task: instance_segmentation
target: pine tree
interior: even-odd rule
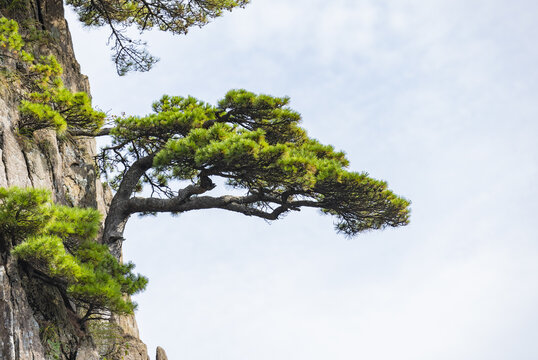
[[[137,305],[124,295],[132,295],[143,290],[147,283],[147,279],[132,272],[135,266],[131,263],[122,264],[111,254],[107,246],[95,242],[101,223],[101,216],[97,210],[89,208],[85,209],[57,205],[52,202],[48,191],[40,189],[24,189],[13,187],[8,189],[0,188],[0,243],[3,249],[7,249],[20,260],[32,266],[34,274],[53,284],[85,313],[80,318],[81,325],[90,320],[100,319],[112,313],[121,314],[132,313]]]
[[[148,214],[163,212],[178,213],[201,209],[217,208],[275,221],[286,213],[308,207],[320,209],[323,213],[336,217],[336,230],[350,237],[367,230],[406,225],[409,219],[409,201],[394,194],[384,181],[375,180],[366,174],[347,170],[349,163],[344,154],[309,137],[304,129],[299,126],[301,115],[288,107],[289,99],[257,94],[243,90],[231,90],[215,107],[191,97],[186,98],[165,96],[153,104],[154,113],[141,117],[116,118],[114,127],[106,131],[113,137],[113,144],[103,149],[99,161],[103,174],[116,174],[108,179],[116,191],[105,223],[104,242],[111,244],[121,242],[124,226],[131,213]],[[210,192],[216,187],[216,179],[223,179],[228,187],[242,191],[243,195],[210,196]],[[152,195],[148,197],[135,196],[147,187]]]

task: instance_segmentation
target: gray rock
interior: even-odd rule
[[[158,346],[157,345],[156,352],[156,360],[168,360],[167,357],[165,350],[162,347]]]
[[[59,141],[53,130],[41,130],[36,132],[33,139],[24,139],[14,131],[19,120],[17,83],[2,82],[0,86],[0,187],[12,186],[45,188],[51,191],[55,202],[76,206],[93,207],[105,214],[111,199],[111,190],[102,186],[94,166],[96,147],[94,139],[73,139]],[[100,356],[92,339],[77,323],[77,315],[54,286],[46,286],[24,269],[10,256],[8,247],[0,243],[0,360],[44,360],[61,354],[57,353],[50,355],[51,347],[60,345],[69,352],[69,356],[78,360],[98,360]],[[80,67],[75,58],[61,0],[30,0],[26,3],[28,10],[28,20],[33,19],[35,8],[40,10],[40,17],[36,22],[43,21],[43,25],[59,43],[42,49],[45,54],[52,50],[64,68],[63,81],[70,90],[90,92],[87,78],[80,73]],[[123,360],[148,360],[146,345],[140,340],[134,315],[117,321],[124,343],[129,344],[127,352],[120,355]],[[41,342],[47,327],[56,326],[54,344]],[[15,63],[3,62],[4,67],[15,66]],[[4,10],[0,4],[0,13]]]
[[[9,255],[6,260],[0,257],[0,354],[2,360],[45,360],[44,352],[39,337],[39,327],[37,322],[33,316],[33,312],[27,301],[24,290],[21,285],[21,280],[18,273],[15,261]]]

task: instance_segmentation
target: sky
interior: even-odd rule
[[[456,359],[463,360],[538,359],[538,237],[535,233],[538,204],[538,121],[538,46],[538,3],[533,1],[459,0],[353,0],[252,0],[251,4],[183,37],[154,33],[145,35],[151,52],[162,60],[148,73],[117,77],[106,45],[107,29],[82,29],[71,14],[69,18],[76,53],[84,74],[89,75],[94,104],[112,114],[148,114],[151,103],[163,95],[192,95],[213,104],[232,88],[291,97],[291,107],[300,112],[309,135],[346,152],[354,171],[367,171],[372,177],[387,180],[391,189],[412,201],[411,223],[406,227],[366,233],[350,240],[334,232],[332,219],[315,211],[300,211],[273,223],[215,210],[182,214],[178,217],[131,218],[126,231],[125,254],[150,281],[147,291],[135,297],[140,334],[153,358],[156,345],[163,346],[171,360],[257,360]]]

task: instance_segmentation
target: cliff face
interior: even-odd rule
[[[20,265],[6,249],[0,249],[0,360],[79,359],[99,359],[106,355],[110,358],[119,357],[119,349],[124,360],[148,360],[146,346],[140,341],[134,317],[115,318],[114,336],[104,336],[100,339],[88,335],[87,329],[81,329],[76,320],[76,311],[54,286],[32,276],[32,270]],[[25,139],[16,134],[13,129],[19,118],[17,88],[3,77],[0,81],[0,187],[18,186],[46,188],[52,192],[55,202],[75,206],[96,208],[105,215],[110,194],[103,188],[94,165],[96,148],[94,139],[78,138],[59,141],[53,130],[43,130],[36,132],[32,140]],[[24,7],[14,11],[0,3],[0,15],[17,19],[21,24],[30,23],[46,31],[52,39],[40,45],[40,51],[44,53],[53,52],[64,68],[63,81],[73,91],[89,91],[89,85],[86,77],[80,73],[80,67],[75,58],[61,0],[29,0]],[[13,68],[16,64],[0,58],[2,68]],[[112,328],[104,326],[109,333]]]

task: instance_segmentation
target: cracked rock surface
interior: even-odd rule
[[[95,140],[86,138],[58,139],[53,130],[38,130],[31,139],[23,138],[14,131],[19,118],[17,92],[14,84],[3,78],[0,82],[0,187],[16,186],[45,188],[51,191],[55,202],[66,205],[96,208],[105,216],[111,195],[100,181],[94,163],[96,152]],[[97,360],[103,358],[95,341],[81,330],[76,321],[76,314],[65,303],[57,289],[31,277],[31,270],[26,269],[11,256],[5,245],[0,244],[0,360],[37,360],[55,358],[47,354],[47,344],[42,344],[47,328],[52,325],[59,329],[61,343],[71,350],[60,353],[63,360]],[[80,73],[80,67],[74,56],[69,30],[65,18],[62,0],[29,0],[26,18],[33,18],[53,35],[55,42],[50,49],[44,47],[43,52],[52,52],[58,59],[64,69],[63,79],[67,87],[74,91],[89,91],[88,79]],[[115,320],[129,346],[121,358],[129,360],[148,360],[146,345],[139,338],[134,315]],[[0,14],[5,15],[6,11],[0,6]],[[2,63],[5,68],[10,64]]]

